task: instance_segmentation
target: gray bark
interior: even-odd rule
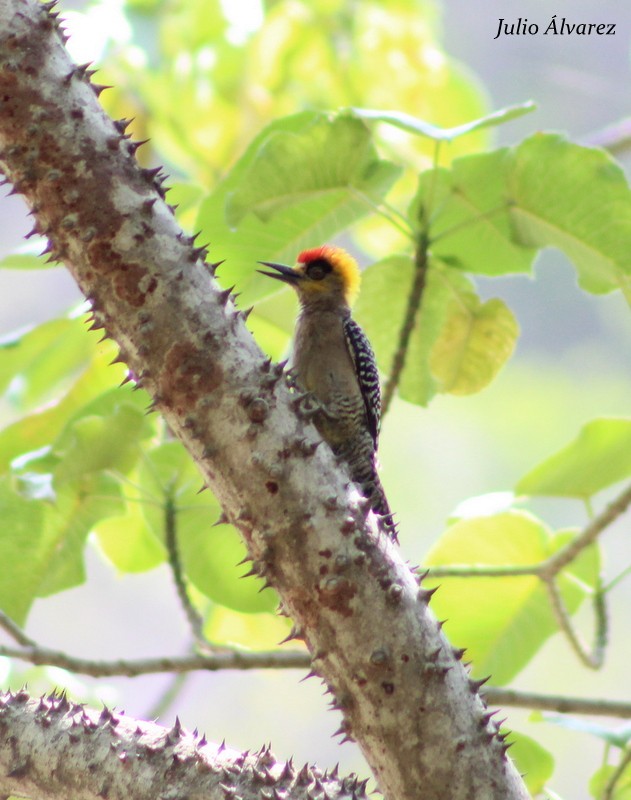
[[[0,694],[0,796],[16,795],[48,800],[71,797],[75,800],[236,800],[311,800],[323,796],[336,800],[365,797],[365,782],[352,775],[340,779],[336,770],[328,774],[308,765],[298,769],[292,762],[278,762],[269,748],[244,754],[207,742],[203,736],[183,730],[178,722],[169,730],[150,722],[140,722],[104,708],[100,713],[69,702],[65,695],[31,699],[25,691]]]
[[[324,445],[314,449],[320,438],[278,371],[265,360],[229,296],[210,275],[201,254],[179,228],[163,196],[159,178],[136,164],[133,145],[104,113],[86,73],[69,62],[55,18],[34,0],[0,0],[0,165],[17,191],[25,195],[40,231],[50,238],[52,256],[63,260],[94,308],[95,321],[120,345],[121,357],[152,396],[171,428],[191,453],[230,521],[240,530],[257,572],[273,585],[312,655],[314,672],[325,681],[343,718],[340,735],[357,740],[384,795],[391,800],[465,800],[512,800],[528,796],[479,693],[428,607],[431,594],[422,587],[350,485],[347,476]]]

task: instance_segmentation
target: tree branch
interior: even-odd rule
[[[624,156],[631,147],[631,117],[627,117],[615,123],[597,131],[593,132],[586,137],[584,144],[591,147],[601,147],[609,151],[612,155],[619,156]]]
[[[85,71],[71,63],[47,8],[32,0],[0,0],[0,164],[16,190],[24,195],[37,221],[36,229],[49,237],[52,256],[63,259],[92,305],[96,324],[119,343],[122,359],[152,396],[174,434],[185,444],[233,525],[239,529],[259,574],[274,586],[312,653],[312,671],[323,678],[343,716],[342,738],[356,738],[385,796],[390,799],[459,800],[475,796],[498,800],[526,800],[527,792],[468,673],[427,607],[431,593],[421,588],[397,552],[326,447],[311,448],[320,440],[312,423],[296,408],[280,371],[272,367],[256,345],[231,297],[210,278],[200,252],[180,229],[164,199],[161,177],[135,163],[135,148],[101,109]]]
[[[24,632],[22,628],[18,625],[7,615],[4,612],[0,611],[0,626],[19,644],[28,649],[37,648],[37,643]]]
[[[579,554],[596,540],[600,534],[628,509],[631,504],[631,484],[616,498],[607,505],[599,514],[594,517],[581,533],[540,566],[540,575],[544,577],[552,577],[559,573],[561,569],[573,561]]]
[[[310,659],[307,653],[299,651],[244,651],[228,650],[215,653],[128,660],[99,661],[69,655],[63,652],[41,647],[26,649],[0,645],[0,656],[19,659],[35,665],[56,666],[74,672],[96,677],[124,676],[129,677],[165,672],[182,673],[198,670],[214,671],[230,669],[245,670],[275,668],[304,668],[310,666]]]
[[[69,702],[64,695],[30,699],[25,691],[0,694],[0,795],[35,796],[41,800],[65,800],[68,796],[80,800],[176,800],[209,800],[279,798],[290,800],[308,800],[316,795],[338,800],[366,797],[366,783],[353,774],[343,778],[338,777],[337,770],[327,773],[309,765],[297,770],[291,761],[278,763],[268,746],[255,753],[241,753],[207,742],[204,736],[184,731],[178,720],[170,730],[149,722],[142,722],[105,708],[100,713]]]
[[[246,670],[253,669],[302,669],[310,667],[310,656],[306,653],[295,651],[244,652],[230,651],[209,654],[107,662],[80,658],[34,644],[29,648],[22,649],[0,646],[0,655],[19,659],[35,665],[56,666],[75,673],[87,674],[93,677],[111,677],[118,676],[135,677],[146,674],[166,672],[181,676],[197,670],[216,671],[224,669]],[[484,699],[489,706],[511,706],[578,714],[601,715],[631,719],[631,703],[598,699],[544,694],[496,687],[486,684],[484,688]],[[7,618],[0,611],[0,623],[4,628]],[[158,714],[148,714],[152,718]]]
[[[75,673],[87,674],[93,677],[107,677],[120,676],[135,677],[149,673],[168,672],[181,677],[195,670],[215,671],[222,669],[305,669],[311,664],[309,654],[296,651],[243,652],[231,651],[211,654],[106,662],[79,658],[39,646],[26,636],[27,641],[33,644],[23,649],[0,646],[0,655],[19,659],[36,665],[57,666]],[[598,699],[543,694],[497,687],[486,684],[484,690],[484,698],[490,706],[511,706],[568,713],[608,716],[631,719],[631,703]],[[23,634],[22,630],[0,611],[0,626],[14,631],[20,638]],[[152,718],[158,714],[149,714]]]
[[[631,719],[631,703],[594,698],[587,698],[559,695],[550,695],[504,688],[500,687],[485,687],[485,698],[490,705],[517,707],[533,709],[585,715],[608,716],[623,719]]]
[[[467,578],[536,576],[543,579],[551,579],[557,576],[563,568],[570,564],[582,551],[595,542],[601,533],[628,509],[631,504],[631,486],[629,486],[586,525],[583,531],[550,557],[539,563],[527,565],[484,565],[470,564],[428,567],[426,572],[434,578],[451,577]]]
[[[579,634],[575,631],[555,579],[564,567],[569,565],[582,551],[595,542],[599,535],[620,516],[625,513],[631,503],[631,485],[590,521],[583,531],[550,557],[538,564],[528,565],[451,565],[428,568],[427,573],[434,577],[458,577],[462,578],[535,576],[541,579],[546,587],[554,615],[561,631],[566,637],[581,662],[591,669],[599,669],[603,666],[608,634],[608,622],[605,593],[601,588],[594,596],[593,601],[595,620],[594,646],[591,651],[582,641]]]

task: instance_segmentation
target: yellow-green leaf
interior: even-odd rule
[[[289,627],[287,621],[271,613],[260,613],[244,614],[222,606],[214,606],[207,617],[204,627],[204,634],[209,641],[228,646],[244,647],[253,650],[261,650],[272,649],[287,636]]]
[[[515,317],[502,300],[495,298],[482,303],[474,293],[465,293],[451,301],[451,311],[441,334],[433,346],[430,358],[430,367],[442,391],[457,395],[467,395],[478,391],[490,383],[511,355],[513,351],[519,330]]]
[[[586,500],[597,492],[631,476],[631,418],[604,418],[590,421],[584,425],[574,440],[538,465],[519,481],[515,491],[524,494],[574,497]]]
[[[524,776],[524,781],[533,798],[543,791],[547,782],[551,777],[554,770],[554,760],[549,751],[532,738],[520,732],[510,731],[507,739],[512,744],[510,753],[520,773]]]
[[[591,778],[589,784],[590,795],[597,800],[601,800],[604,792],[610,784],[616,770],[616,766],[605,764],[598,769]],[[616,781],[612,792],[607,796],[612,800],[631,800],[631,768],[627,767]]]
[[[541,581],[534,575],[499,577],[453,577],[436,579],[441,589],[432,600],[432,607],[437,616],[448,620],[445,627],[450,639],[458,646],[466,647],[476,675],[492,675],[494,683],[503,684],[511,680],[532,658],[548,637],[558,630],[558,624],[551,609],[548,595]],[[553,554],[569,535],[566,531],[553,534],[541,520],[523,511],[511,510],[503,513],[460,520],[447,529],[428,553],[425,566],[459,565],[469,567],[474,571],[476,566],[522,566],[540,563]],[[560,574],[558,586],[569,613],[574,613],[595,583],[598,575],[599,551],[595,545],[586,550],[580,563],[574,562]]]

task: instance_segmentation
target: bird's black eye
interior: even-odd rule
[[[317,281],[322,280],[325,276],[331,272],[331,265],[324,259],[317,259],[308,264],[306,269],[306,273],[309,278]]]

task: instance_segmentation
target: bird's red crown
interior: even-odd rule
[[[323,260],[329,263],[334,271],[341,279],[344,289],[344,295],[350,306],[354,300],[359,290],[360,278],[360,271],[356,261],[348,252],[341,248],[333,245],[324,245],[318,247],[305,250],[298,255],[298,264],[306,265],[314,261]]]

